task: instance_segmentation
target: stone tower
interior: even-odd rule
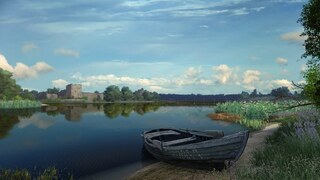
[[[70,98],[73,99],[78,98],[82,98],[82,88],[81,84],[70,84],[66,86],[66,95],[65,93],[66,98]]]

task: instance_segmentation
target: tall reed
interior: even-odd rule
[[[41,102],[37,101],[27,100],[1,100],[0,103],[0,109],[17,109],[28,108],[32,108],[41,107]]]

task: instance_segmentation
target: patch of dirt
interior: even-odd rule
[[[208,114],[207,116],[213,120],[221,120],[225,121],[234,122],[240,119],[240,116],[239,115],[235,115],[226,113],[216,113],[212,114]]]
[[[279,125],[278,123],[274,123],[276,124],[271,124],[266,127],[262,130],[250,134],[246,147],[242,155],[238,161],[230,168],[221,172],[210,170],[206,170],[192,169],[184,167],[176,166],[162,162],[159,162],[146,167],[136,172],[127,178],[129,180],[173,180],[177,179],[182,180],[199,180],[197,179],[205,180],[220,179],[218,180],[230,179],[234,179],[235,175],[236,168],[241,166],[242,167],[248,167],[250,164],[250,160],[252,157],[253,152],[259,148],[263,148],[265,141],[266,137],[272,134],[278,129]]]

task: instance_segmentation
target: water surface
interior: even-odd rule
[[[118,174],[123,176],[154,161],[148,154],[143,151],[142,139],[140,135],[143,131],[155,128],[184,128],[200,130],[216,129],[223,130],[225,134],[229,134],[244,130],[244,127],[231,123],[211,120],[206,115],[213,112],[213,107],[209,106],[160,106],[152,104],[130,104],[122,105],[118,104],[114,105],[109,104],[105,106],[82,105],[74,106],[64,106],[56,107],[52,106],[37,110],[9,111],[0,111],[0,168],[8,168],[12,169],[21,168],[25,168],[35,173],[45,168],[52,166],[56,167],[64,176],[71,172],[75,178],[84,177],[95,177],[100,174],[111,177]]]

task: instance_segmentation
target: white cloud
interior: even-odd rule
[[[73,57],[77,58],[80,57],[80,53],[77,51],[69,49],[68,49],[61,48],[57,49],[53,52],[57,55],[69,57]]]
[[[56,79],[58,80],[53,80],[52,83],[53,87],[60,88],[60,89],[64,89],[65,88],[67,84],[69,84],[66,80],[60,79]]]
[[[244,72],[243,81],[244,84],[251,84],[260,80],[260,78],[261,72],[257,70],[248,70]]]
[[[17,79],[21,79],[34,78],[41,74],[47,73],[53,70],[53,67],[44,62],[37,62],[35,65],[31,66],[30,67],[20,62],[17,63],[15,67],[11,66],[6,59],[4,55],[0,54],[0,68],[1,68],[8,71],[13,73],[13,77]]]
[[[213,76],[214,79],[217,84],[226,84],[230,82],[230,81],[234,81],[236,78],[237,77],[234,71],[235,71],[235,68],[231,68],[228,66],[224,64],[221,65],[212,67],[212,71],[213,70],[215,74]]]
[[[1,68],[10,72],[13,72],[14,68],[9,64],[8,63],[8,62],[5,57],[4,55],[0,54],[0,68]]]
[[[31,51],[39,47],[34,43],[32,42],[27,42],[29,43],[26,43],[22,46],[21,51],[24,53],[30,52]]]
[[[212,15],[220,14],[225,13],[230,11],[228,10],[215,10],[203,9],[201,10],[188,10],[174,11],[171,13],[175,16],[182,17],[202,17]]]
[[[277,57],[275,61],[280,65],[287,65],[288,64],[288,60],[284,58],[280,57],[278,57],[278,59]]]
[[[209,28],[209,26],[207,25],[201,25],[198,27],[203,28]]]
[[[192,79],[198,77],[202,72],[201,67],[196,68],[194,67],[189,67],[186,71],[185,73],[187,77],[187,78],[191,78]]]
[[[288,32],[290,33],[286,33],[280,36],[282,37],[279,37],[283,40],[290,42],[294,42],[303,43],[306,39],[308,37],[304,36],[300,36],[301,34],[301,32]]]
[[[233,14],[236,15],[245,15],[250,13],[247,11],[247,8],[243,8],[239,9],[233,10]]]
[[[252,10],[259,12],[264,9],[266,8],[264,7],[255,7],[257,8],[252,8]]]
[[[285,79],[280,79],[276,80],[272,80],[271,83],[272,88],[284,87],[288,87],[291,91],[293,88],[292,82],[289,81]]]

